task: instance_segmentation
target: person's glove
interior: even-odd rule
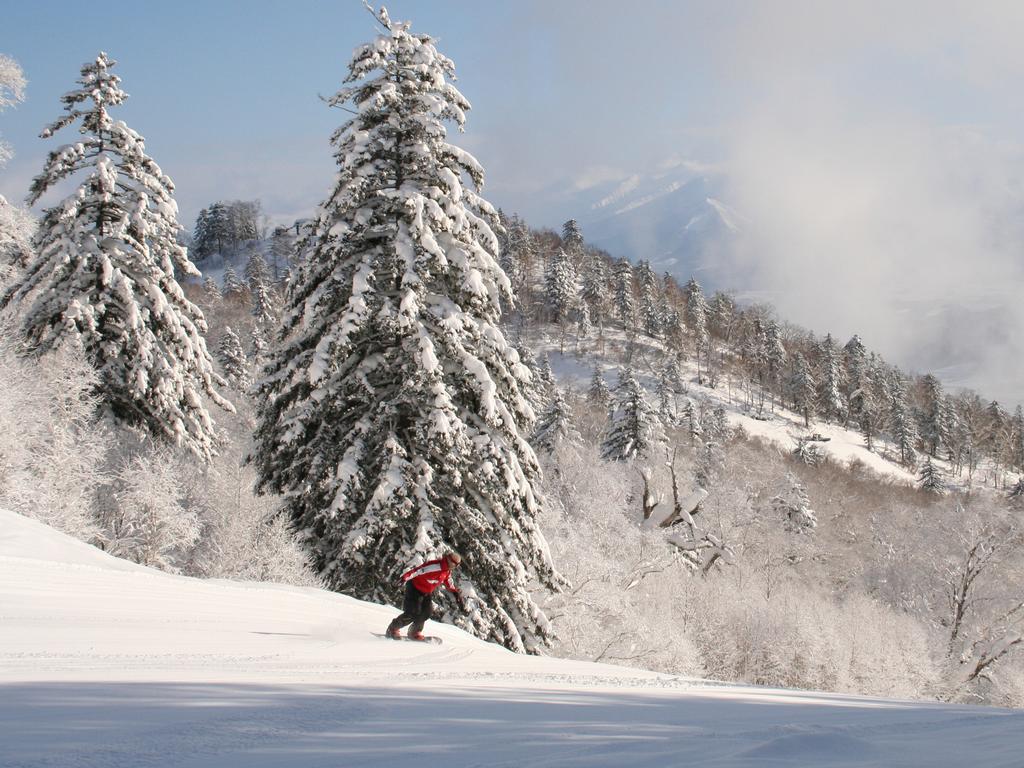
[[[455,598],[459,608],[463,613],[467,612],[467,607],[466,602],[460,592],[455,592]]]

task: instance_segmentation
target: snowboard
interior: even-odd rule
[[[414,642],[434,644],[442,644],[442,639],[435,636],[424,636],[422,640],[417,640],[404,635],[399,638],[393,638],[385,634],[379,633],[371,633],[375,636],[380,638],[410,642]]]

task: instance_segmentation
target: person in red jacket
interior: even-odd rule
[[[453,551],[448,551],[439,559],[429,561],[404,573],[402,579],[406,584],[403,605],[403,612],[392,621],[385,632],[389,638],[401,639],[401,627],[412,624],[408,636],[412,640],[424,640],[423,628],[432,611],[432,597],[435,590],[442,585],[458,599],[460,608],[464,610],[464,605],[459,591],[451,582],[452,571],[461,565],[461,556]]]

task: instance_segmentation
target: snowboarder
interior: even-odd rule
[[[453,594],[458,602],[460,609],[465,610],[465,606],[459,590],[451,582],[452,570],[459,567],[461,563],[461,556],[453,551],[448,551],[439,559],[429,561],[404,573],[402,579],[406,585],[403,606],[403,612],[392,621],[386,631],[386,636],[395,639],[401,639],[401,628],[411,623],[408,638],[412,640],[424,640],[423,628],[431,613],[433,592],[442,585]]]

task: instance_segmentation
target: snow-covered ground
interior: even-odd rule
[[[599,664],[519,656],[470,637],[454,628],[432,624],[427,629],[445,639],[441,647],[374,638],[395,611],[317,590],[177,577],[117,560],[27,518],[0,511],[0,763],[4,768],[177,766],[221,768],[401,766],[808,766],[1019,767],[1024,759],[1024,712],[722,685]]]
[[[755,418],[743,405],[743,395],[739,381],[732,382],[724,375],[716,389],[698,384],[696,365],[688,360],[680,367],[688,386],[686,396],[695,402],[705,397],[714,407],[724,407],[729,422],[733,427],[740,426],[750,435],[759,437],[777,445],[782,451],[791,451],[796,445],[795,436],[820,435],[828,440],[814,443],[834,461],[844,465],[856,460],[880,475],[898,483],[914,485],[918,476],[881,454],[895,455],[894,447],[882,438],[877,438],[874,452],[867,449],[862,436],[858,431],[812,419],[809,428],[804,426],[803,418],[776,402],[774,410],[766,398],[762,419]],[[608,387],[615,387],[620,366],[618,352],[603,358],[592,353],[576,356],[573,352],[573,337],[570,333],[561,352],[556,338],[543,338],[533,343],[536,355],[547,354],[560,386],[567,386],[583,394],[588,389],[595,365],[602,369]],[[659,354],[649,353],[638,356],[635,366],[638,376],[647,390],[650,401],[656,405],[656,388],[655,365],[660,363]],[[608,329],[606,333],[609,345],[624,347],[625,338],[619,329]],[[949,478],[951,471],[948,462],[940,458],[933,461]],[[645,338],[651,350],[658,350],[658,343]]]

